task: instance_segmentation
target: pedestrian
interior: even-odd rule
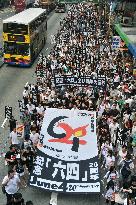
[[[10,134],[10,142],[8,142],[12,145],[17,146],[15,147],[20,148],[20,142],[18,138],[16,128],[13,128],[13,130]]]
[[[16,164],[14,168],[20,179],[20,186],[23,187],[27,187],[25,176],[25,164],[23,160],[22,160],[20,155],[17,155],[16,158],[17,163]]]
[[[107,181],[108,182],[111,180],[115,182],[118,178],[119,180],[119,173],[116,171],[115,166],[111,166],[109,171],[108,171],[104,177]]]
[[[27,147],[27,148],[24,152],[22,156],[23,157],[24,165],[25,163],[27,170],[28,168],[29,173],[32,169],[35,155],[35,152],[31,150],[31,147]]]
[[[122,181],[123,183],[128,182],[129,182],[132,175],[134,171],[134,164],[131,158],[131,156],[128,152],[126,156],[126,157],[120,164],[121,168],[120,173],[121,173]]]
[[[9,120],[10,128],[10,132],[12,132],[15,127],[16,129],[16,121],[14,117],[15,116],[11,116],[11,118]]]
[[[110,201],[110,205],[114,205],[115,203],[115,190],[114,183],[111,179],[107,184],[106,189],[105,200],[106,198],[106,204],[109,204]]]
[[[9,170],[11,166],[12,168],[16,163],[16,156],[18,153],[16,148],[15,145],[11,145],[10,148],[10,149],[5,155],[5,165],[8,165]]]
[[[17,193],[18,189],[19,191],[20,180],[18,176],[19,175],[16,175],[14,170],[10,170],[9,172],[8,170],[8,175],[5,176],[2,182],[2,186],[6,187],[5,188],[6,195],[7,199],[7,205],[12,205],[13,199],[14,194]]]

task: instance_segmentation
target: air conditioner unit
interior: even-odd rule
[[[127,26],[132,26],[132,18],[130,17],[123,17],[123,20],[122,25]]]

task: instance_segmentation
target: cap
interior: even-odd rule
[[[16,159],[20,159],[20,154],[17,154],[16,157]]]

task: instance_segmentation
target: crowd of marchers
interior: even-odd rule
[[[109,28],[103,13],[100,16],[97,6],[90,4],[78,4],[76,5],[71,5],[65,18],[60,23],[60,27],[55,39],[53,48],[48,56],[41,56],[37,65],[36,73],[43,71],[42,75],[37,75],[36,84],[28,84],[24,87],[22,104],[20,106],[20,119],[24,126],[24,131],[23,138],[19,139],[16,130],[16,120],[13,118],[10,119],[10,149],[5,156],[5,160],[8,167],[8,174],[3,180],[2,184],[5,189],[7,200],[7,205],[23,204],[24,202],[16,203],[16,197],[23,201],[22,195],[18,192],[19,186],[26,187],[29,172],[31,171],[36,154],[37,144],[39,139],[42,122],[46,108],[70,109],[74,111],[79,110],[97,111],[97,134],[99,155],[101,166],[103,182],[103,195],[106,204],[113,204],[135,205],[136,189],[135,161],[136,153],[136,85],[132,70],[133,64],[133,57],[127,52],[112,49],[112,39],[108,31]],[[56,87],[53,81],[54,75],[59,76],[72,76],[79,78],[82,76],[91,76],[91,78],[98,78],[99,75],[104,75],[106,79],[106,86],[102,87],[92,86],[61,85]],[[30,201],[28,204],[32,204]]]

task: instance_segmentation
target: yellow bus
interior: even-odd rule
[[[41,50],[44,46],[46,42],[47,34],[47,18],[46,11],[45,9],[37,8],[30,8],[19,13],[3,21],[3,32],[4,54],[4,62],[10,65],[14,65],[25,66],[27,67],[30,66],[38,55]]]

